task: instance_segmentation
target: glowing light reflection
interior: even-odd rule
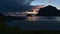
[[[35,16],[33,16],[29,17],[31,16],[27,17],[27,20],[30,21],[38,21],[39,19],[39,17]]]

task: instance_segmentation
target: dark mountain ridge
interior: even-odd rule
[[[59,11],[56,7],[49,5],[45,7],[40,9],[38,12],[37,16],[58,16],[58,13]]]

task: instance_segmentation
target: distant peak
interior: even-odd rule
[[[46,7],[53,7],[55,6],[49,5]]]

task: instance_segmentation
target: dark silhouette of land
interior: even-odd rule
[[[8,27],[6,26],[6,22],[9,22],[15,20],[22,20],[26,18],[21,17],[17,17],[13,16],[15,17],[9,15],[7,16],[3,15],[5,14],[0,13],[0,34],[16,34],[20,33],[20,29],[15,26],[15,25],[12,27]]]
[[[6,22],[14,20],[24,20],[26,18],[23,17],[11,16],[10,15],[6,16],[4,14],[0,13],[0,22]]]
[[[57,8],[53,6],[49,5],[45,7],[40,9],[38,12],[37,16],[58,16],[58,12],[59,12]]]
[[[31,14],[27,14],[27,16],[33,16]]]
[[[58,12],[58,16],[60,16],[60,9]]]

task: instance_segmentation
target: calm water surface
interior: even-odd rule
[[[24,20],[14,20],[10,22],[8,22],[5,24],[9,27],[15,26],[19,28],[21,29],[19,30],[60,30],[60,17],[49,17],[43,16],[45,17],[41,16],[34,16],[32,17],[26,17],[26,19]]]

